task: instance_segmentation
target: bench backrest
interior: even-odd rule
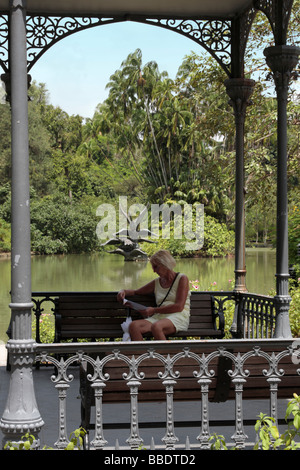
[[[56,299],[55,306],[56,323],[58,327],[59,340],[69,338],[116,338],[122,336],[122,331],[121,324],[126,318],[127,309],[116,300],[116,293],[92,293],[87,295],[86,293],[71,295],[61,295]]]
[[[223,333],[217,328],[215,322],[216,318],[215,303],[214,297],[210,293],[195,292],[191,292],[190,311],[190,322],[188,331],[181,331],[172,336],[189,337],[222,337]],[[155,305],[155,301],[153,295],[149,301],[149,296],[135,296],[134,300],[139,303],[146,305]]]
[[[123,333],[121,325],[125,320],[127,315],[130,314],[133,320],[141,317],[139,313],[126,308],[116,300],[116,292],[104,292],[100,293],[64,294],[59,296],[56,300],[55,305],[55,313],[57,320],[58,334],[57,341],[69,338],[121,338]],[[191,292],[191,314],[190,323],[188,331],[178,332],[175,336],[186,337],[222,337],[222,332],[215,327],[215,305],[214,298],[209,294]],[[155,306],[155,299],[153,295],[148,296],[135,296],[134,301],[149,306]]]

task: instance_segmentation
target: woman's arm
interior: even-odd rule
[[[136,295],[145,295],[149,294],[154,293],[155,282],[154,280],[149,283],[141,287],[136,290],[130,289],[124,289],[119,291],[117,295],[117,300],[122,302],[124,298]]]

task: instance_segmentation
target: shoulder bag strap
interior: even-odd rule
[[[170,291],[174,284],[177,277],[179,273],[176,273],[176,275],[167,293],[164,298],[157,307],[160,307],[162,304],[166,299],[169,294]]]

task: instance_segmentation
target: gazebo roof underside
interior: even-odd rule
[[[27,14],[59,15],[86,16],[106,16],[110,17],[123,16],[131,16],[181,18],[220,18],[229,19],[234,17],[242,12],[254,2],[250,0],[147,0],[44,0],[27,0]],[[9,0],[0,0],[0,11],[5,12],[9,10]]]

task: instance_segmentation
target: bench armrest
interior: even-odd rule
[[[216,330],[218,330],[217,329],[221,331],[223,336],[224,336],[225,323],[224,310],[223,305],[223,301],[219,302],[221,301],[217,300],[212,294],[211,298],[212,302],[212,310],[214,326]],[[218,320],[219,325],[217,327],[217,318]]]

